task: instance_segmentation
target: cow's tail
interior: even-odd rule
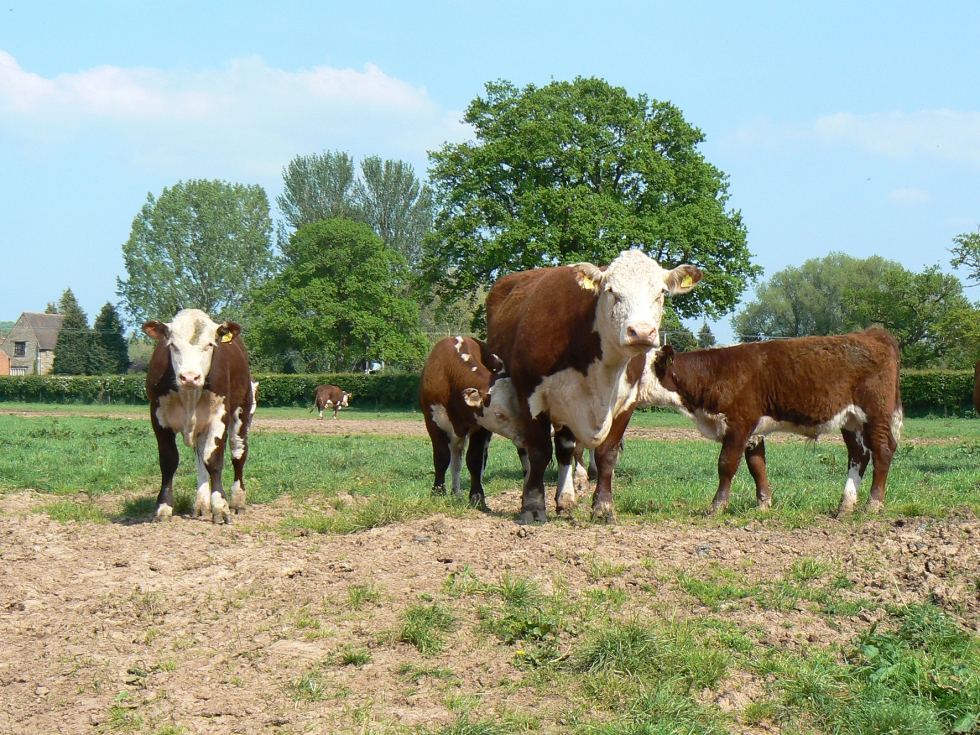
[[[892,417],[891,429],[894,438],[896,442],[900,441],[901,433],[904,421],[904,411],[901,398],[900,381],[900,371],[896,370],[895,389],[895,404]]]

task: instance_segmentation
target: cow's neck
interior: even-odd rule
[[[186,388],[182,387],[178,389],[178,397],[184,407],[184,424],[181,430],[184,444],[189,447],[193,447],[196,438],[198,418],[196,408],[202,397],[204,391],[204,387],[194,388]]]

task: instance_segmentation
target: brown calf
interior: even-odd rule
[[[881,328],[872,328],[865,331],[840,336],[810,337],[747,344],[676,354],[670,346],[663,347],[652,362],[656,378],[667,392],[659,405],[673,405],[694,421],[702,434],[723,444],[719,462],[719,487],[712,504],[713,513],[728,507],[731,483],[743,453],[756,486],[758,506],[761,510],[771,506],[771,494],[766,476],[764,435],[776,431],[787,431],[811,437],[840,430],[848,451],[849,473],[837,514],[851,513],[856,503],[858,489],[870,460],[874,467],[868,510],[879,511],[883,504],[887,477],[904,417],[899,388],[899,349],[893,336]]]
[[[482,341],[469,337],[456,336],[443,339],[434,346],[422,371],[419,400],[432,445],[435,471],[434,492],[445,493],[445,472],[450,468],[453,493],[461,496],[460,475],[463,449],[469,439],[466,463],[471,476],[470,504],[487,511],[482,480],[491,433],[497,433],[513,440],[520,446],[522,442],[518,412],[510,380],[497,378],[504,365]]]
[[[179,462],[176,433],[181,432],[185,445],[194,448],[197,462],[198,489],[193,512],[195,517],[211,512],[213,523],[231,522],[230,509],[242,514],[246,508],[243,470],[248,454],[247,433],[254,410],[257,383],[252,381],[245,347],[239,335],[241,328],[235,322],[215,323],[201,310],[181,310],[170,324],[148,320],[142,330],[158,342],[148,366],[146,387],[150,403],[151,422],[157,440],[162,479],[156,514],[157,521],[170,519],[173,508],[173,478]],[[221,480],[226,442],[231,446],[234,481],[229,505]]]
[[[322,420],[323,412],[325,408],[333,408],[334,412],[333,418],[337,419],[340,408],[348,407],[352,394],[346,392],[334,385],[321,385],[316,388],[314,404],[309,411],[318,410],[318,419]]]

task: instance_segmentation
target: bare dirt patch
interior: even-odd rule
[[[825,519],[807,530],[786,530],[756,520],[744,527],[675,522],[611,527],[554,523],[539,527],[518,527],[510,518],[519,500],[516,490],[489,500],[498,513],[460,519],[440,516],[344,536],[282,534],[278,523],[302,510],[291,499],[254,507],[231,527],[178,518],[167,524],[61,524],[34,510],[51,499],[27,492],[0,497],[0,730],[11,733],[155,731],[168,725],[196,733],[325,732],[357,730],[371,723],[432,726],[451,721],[459,701],[469,697],[478,716],[527,711],[540,718],[544,731],[560,731],[567,693],[521,685],[524,674],[514,664],[515,650],[479,630],[475,599],[446,597],[443,584],[453,572],[495,582],[503,572],[533,577],[546,591],[561,581],[572,595],[615,586],[630,594],[622,618],[715,616],[757,633],[758,641],[791,648],[845,642],[869,628],[878,612],[829,618],[804,601],[782,610],[765,609],[750,599],[713,611],[677,586],[678,574],[701,575],[720,569],[736,571],[750,584],[784,577],[802,556],[820,561],[828,574],[847,575],[847,596],[884,603],[936,600],[975,630],[980,609],[976,579],[980,568],[980,523],[972,516],[943,522],[915,519],[854,525]],[[443,653],[427,658],[395,636],[405,605],[435,598],[454,608],[461,622]],[[761,691],[756,681],[731,681],[704,696],[725,708],[741,710]],[[379,600],[351,609],[350,590],[369,585],[381,592]],[[360,667],[337,663],[343,647],[370,652],[371,661]],[[616,569],[607,576],[596,575],[596,559]]]

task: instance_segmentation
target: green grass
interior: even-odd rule
[[[330,499],[341,493],[352,496],[352,500],[304,504],[305,510],[284,525],[328,533],[349,533],[435,514],[466,515],[474,512],[454,497],[431,497],[431,448],[426,438],[371,436],[320,436],[255,432],[252,437],[246,477],[249,504],[266,503],[280,497]],[[71,496],[81,493],[98,502],[101,496],[124,495],[117,512],[128,517],[151,517],[160,481],[156,449],[149,422],[113,418],[51,417],[40,413],[32,416],[0,415],[0,490],[34,489],[43,493]],[[718,445],[699,439],[667,442],[636,440],[628,442],[617,467],[615,499],[621,521],[703,518],[716,489]],[[889,477],[885,515],[921,515],[943,517],[962,505],[980,513],[980,440],[960,440],[900,446]],[[816,517],[834,514],[846,476],[846,453],[842,445],[791,441],[771,444],[766,454],[775,507],[765,516],[790,525],[805,526]],[[515,452],[507,441],[492,441],[485,483],[488,497],[520,487],[522,476]],[[192,452],[180,443],[181,461],[175,484],[175,513],[188,513],[197,488]],[[731,509],[725,518],[756,518],[754,488],[744,466],[734,480]],[[63,502],[50,509],[62,519],[100,520],[100,513],[92,506],[77,508]],[[943,433],[960,420],[910,419],[920,434]],[[614,576],[622,571],[605,563],[593,570],[596,576]],[[226,462],[225,486],[232,484],[230,461]],[[870,485],[870,469],[860,496],[865,499]],[[585,497],[578,513],[586,518],[589,502]],[[556,481],[553,467],[545,478],[550,485]],[[648,415],[673,420],[677,416],[661,413]],[[107,517],[114,513],[100,502]]]
[[[437,601],[430,604],[419,603],[409,605],[402,614],[402,625],[398,635],[398,640],[415,646],[422,655],[433,655],[443,650],[446,644],[446,634],[455,631],[458,626],[458,621],[453,611]]]

